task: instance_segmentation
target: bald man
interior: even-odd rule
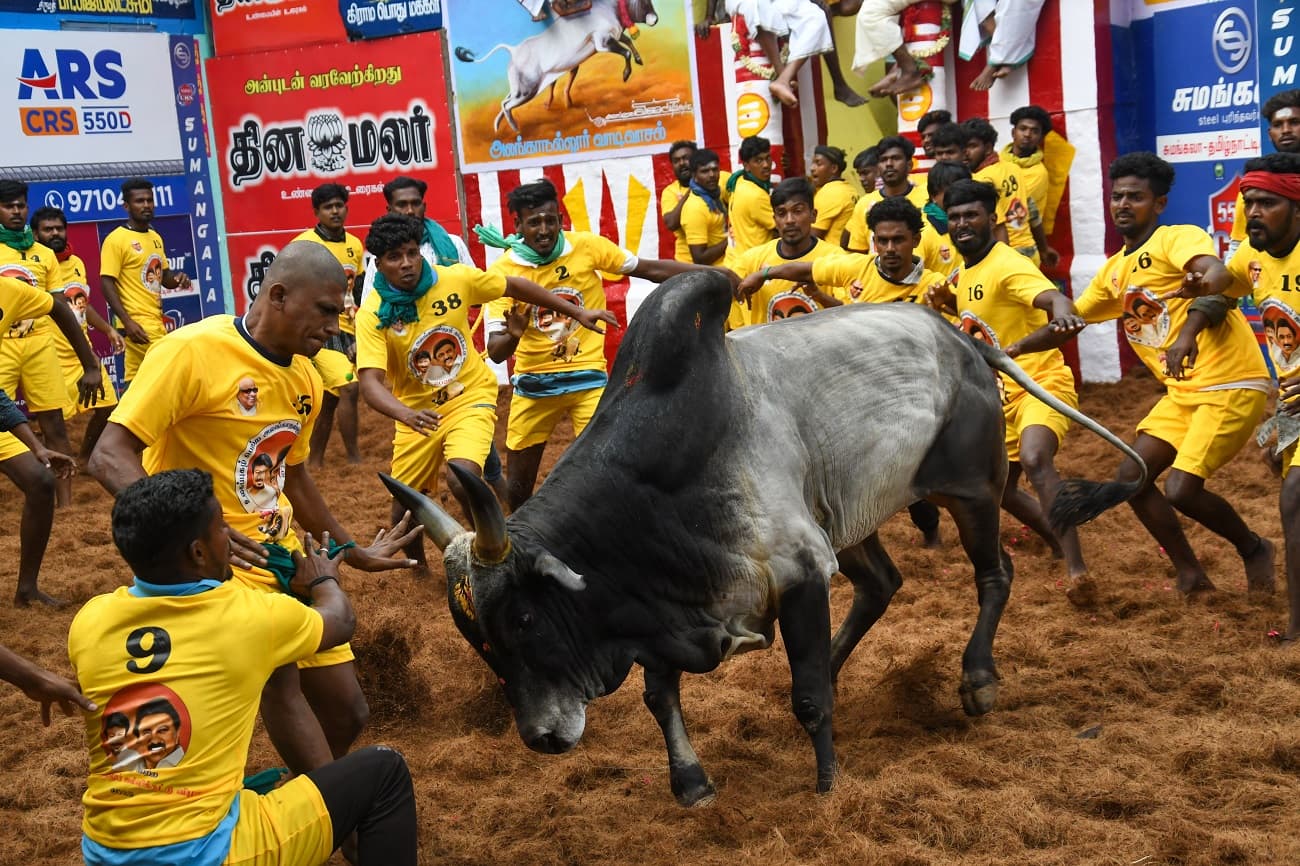
[[[338,329],[347,275],[325,246],[297,240],[283,250],[269,269],[258,296],[244,317],[214,316],[177,330],[163,338],[142,362],[139,372],[111,418],[89,462],[89,471],[114,495],[143,476],[174,468],[198,468],[210,473],[230,531],[233,578],[258,591],[285,592],[303,548],[292,528],[294,519],[318,540],[326,538],[340,549],[343,561],[365,572],[407,567],[414,563],[396,553],[419,534],[419,526],[408,532],[406,519],[367,548],[357,547],[328,509],[306,467],[310,434],[321,404],[322,383],[310,359]],[[262,694],[262,716],[274,744],[291,769],[303,774],[345,754],[364,726],[369,710],[357,681],[352,651],[345,643],[277,671]],[[278,492],[274,499],[263,494],[268,487]]]

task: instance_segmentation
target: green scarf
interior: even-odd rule
[[[408,291],[392,288],[382,273],[377,270],[373,284],[381,299],[377,313],[379,321],[378,328],[385,329],[398,322],[407,323],[416,323],[419,319],[416,302],[426,294],[438,281],[437,275],[428,262],[424,260],[419,282],[414,290]]]
[[[304,598],[293,592],[290,587],[291,582],[296,573],[296,566],[291,552],[281,544],[274,542],[262,542],[261,546],[265,551],[267,563],[265,568],[274,575],[282,591],[309,606],[311,602],[309,598]],[[356,547],[355,542],[350,541],[340,545],[331,538],[327,558],[334,559],[348,549]]]
[[[734,193],[736,186],[741,178],[746,179],[757,185],[766,192],[770,193],[772,184],[768,181],[762,181],[750,173],[746,170],[731,174],[726,183],[726,189],[729,194]]]
[[[438,265],[443,266],[455,265],[460,263],[459,251],[451,239],[450,235],[437,223],[431,219],[425,218],[424,223],[424,231],[422,243],[427,243],[433,248]]]
[[[948,230],[948,218],[945,211],[932,201],[928,201],[922,209],[924,214],[935,228],[941,234],[946,234]]]
[[[33,231],[30,226],[24,226],[23,231],[15,231],[0,226],[0,244],[6,245],[17,251],[24,251],[32,247],[35,242]]]
[[[567,242],[562,230],[550,254],[546,256],[542,256],[525,243],[521,235],[517,234],[503,236],[500,230],[494,226],[474,226],[474,231],[484,245],[512,251],[523,260],[536,267],[544,266],[553,262],[564,252]]]

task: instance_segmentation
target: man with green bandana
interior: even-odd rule
[[[575,322],[528,305],[501,299],[488,306],[488,354],[496,363],[516,355],[506,443],[508,503],[512,511],[531,496],[545,445],[560,418],[568,413],[576,437],[589,423],[608,379],[603,336],[578,328]],[[674,275],[705,267],[672,260],[645,260],[596,233],[562,230],[558,194],[552,182],[544,179],[515,188],[507,197],[507,205],[514,218],[517,233],[503,239],[495,229],[475,229],[485,244],[508,250],[490,266],[489,273],[524,278],[587,310],[603,310],[607,306],[602,274],[633,276],[658,283]]]

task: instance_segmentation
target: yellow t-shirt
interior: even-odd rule
[[[355,333],[355,320],[356,306],[352,290],[356,276],[364,271],[363,259],[364,245],[357,237],[345,231],[343,241],[330,241],[313,228],[301,233],[292,240],[297,241],[308,241],[318,243],[326,247],[334,256],[343,268],[347,277],[347,288],[344,293],[344,311],[340,314],[339,321],[341,331],[351,334]]]
[[[1055,291],[1056,287],[1025,257],[1006,244],[997,241],[990,251],[978,264],[962,266],[954,291],[961,329],[976,339],[981,339],[998,348],[1006,348],[1048,323],[1047,313],[1033,305],[1036,298],[1045,291]],[[1036,382],[1046,382],[1069,372],[1059,348],[1020,356],[1015,360]],[[1007,400],[1013,400],[1024,393],[1020,386],[1001,373]]]
[[[1264,251],[1256,250],[1248,243],[1241,246],[1227,266],[1234,279],[1234,285],[1226,294],[1232,297],[1241,297],[1253,294],[1264,328],[1268,350],[1279,377],[1290,377],[1300,371],[1300,293],[1300,244],[1280,259]]]
[[[1045,214],[1050,184],[1050,175],[1045,161],[1040,158],[1035,160],[1033,156],[1026,158],[1017,158],[1011,153],[1012,145],[1008,145],[1000,153],[1001,161],[1011,166],[1017,171],[1025,193],[1036,205],[1040,215]]]
[[[680,215],[680,221],[684,238],[687,246],[686,255],[683,261],[692,262],[689,247],[693,245],[712,246],[727,238],[727,221],[725,213],[711,210],[703,199],[693,194],[686,201]],[[712,265],[720,263],[729,251],[724,248],[723,254],[713,261],[703,263]]]
[[[913,271],[902,281],[897,281],[880,272],[876,255],[842,253],[815,261],[813,268],[813,280],[819,285],[843,287],[849,301],[859,303],[877,303],[900,302],[923,303],[928,288],[945,280],[943,276],[925,269],[921,261],[915,258]]]
[[[871,234],[866,220],[871,207],[884,199],[883,189],[878,189],[861,196],[855,205],[847,226],[849,233],[848,249],[861,252],[869,252],[874,249],[871,244]],[[919,211],[930,201],[925,185],[914,183],[905,196]]]
[[[147,322],[155,322],[161,329],[163,321],[161,307],[162,277],[168,266],[161,236],[153,229],[141,233],[123,225],[113,230],[104,241],[101,250],[100,275],[116,279],[121,302],[128,316]]]
[[[283,491],[286,466],[297,465],[308,458],[310,431],[321,408],[323,385],[308,357],[277,358],[253,341],[239,320],[227,315],[209,317],[164,336],[144,359],[136,377],[109,419],[131,431],[146,444],[142,464],[149,474],[176,468],[198,468],[210,473],[227,524],[257,542],[276,541],[293,550],[301,547],[292,530],[293,508]],[[253,569],[250,577],[275,587],[275,578],[262,569]]]
[[[90,292],[83,261],[75,254],[60,262],[54,279],[57,293],[67,295],[68,290],[79,290],[88,305]],[[72,366],[80,368],[80,361],[68,340],[55,328],[56,337],[55,346],[62,367]],[[85,311],[78,303],[69,297],[69,303],[78,319],[84,333],[89,334]],[[107,389],[111,384],[105,380],[104,384]]]
[[[675,180],[662,191],[660,201],[660,211],[661,217],[676,208],[680,198],[688,193],[689,187]],[[683,230],[679,227],[674,233],[675,240],[674,257],[677,261],[692,262]]]
[[[51,249],[38,242],[26,250],[19,251],[0,243],[0,276],[18,279],[45,292],[57,292],[56,274],[58,267],[57,257]],[[30,318],[13,321],[3,335],[9,338],[21,338],[54,332],[58,330],[46,315]]]
[[[1178,289],[1185,276],[1185,266],[1199,255],[1215,256],[1214,242],[1202,229],[1187,225],[1161,226],[1140,246],[1133,250],[1123,249],[1111,256],[1075,304],[1078,313],[1091,323],[1121,318],[1122,330],[1139,358],[1169,389],[1189,392],[1226,387],[1267,387],[1268,372],[1252,330],[1240,310],[1231,310],[1222,324],[1203,330],[1197,338],[1198,355],[1194,369],[1181,381],[1165,375],[1163,359],[1166,351],[1176,340],[1183,327],[1192,301],[1185,299],[1160,300],[1160,296]]]
[[[973,173],[974,180],[993,184],[998,191],[997,222],[1006,224],[1009,246],[1018,249],[1036,246],[1030,223],[1029,200],[1027,187],[1021,178],[1019,168],[1013,164],[999,160]]]
[[[496,407],[497,379],[473,344],[468,316],[470,307],[500,299],[506,292],[505,274],[489,273],[464,265],[434,266],[437,281],[416,303],[418,322],[398,323],[379,329],[380,293],[374,290],[364,300],[357,314],[357,368],[385,370],[395,398],[410,408],[436,410],[444,415],[467,405],[484,404]]]
[[[130,849],[173,844],[196,839],[212,832],[229,811],[240,790],[262,689],[273,670],[316,653],[324,630],[321,615],[286,594],[253,592],[232,581],[213,589],[189,596],[135,597],[126,587],[92,598],[76,615],[69,630],[68,655],[83,693],[100,709],[85,716],[85,740],[90,758],[82,830],[94,841],[111,848]]]
[[[775,228],[774,216],[770,200],[770,192],[745,178],[740,178],[730,196],[728,209],[733,255],[737,256],[762,245],[773,239]]]
[[[625,274],[636,268],[638,260],[635,255],[601,236],[593,233],[571,231],[564,233],[565,249],[552,263],[540,267],[528,264],[509,250],[490,266],[488,273],[527,278],[582,308],[600,310],[608,306],[600,273]],[[514,370],[520,373],[546,373],[606,369],[604,336],[581,326],[578,322],[543,308],[534,307],[529,323],[516,348]],[[488,306],[489,320],[501,320],[514,302],[511,298],[500,298]]]
[[[797,284],[789,280],[770,279],[750,299],[748,324],[760,324],[820,310],[821,306],[797,288]],[[791,262],[813,262],[826,257],[844,255],[840,247],[818,238],[809,251],[798,257],[787,258],[778,252],[779,240],[774,240],[738,256],[736,260],[736,273],[743,277],[769,267]],[[847,294],[838,285],[827,285],[822,288],[828,294],[847,302]]]
[[[853,186],[843,179],[835,179],[828,182],[816,191],[814,205],[817,215],[813,228],[825,232],[824,239],[836,247],[840,246],[842,235],[852,216],[858,196]]]
[[[4,339],[16,323],[49,316],[54,302],[53,296],[47,291],[33,287],[25,281],[14,277],[0,276],[0,339]]]
[[[960,260],[948,233],[940,233],[928,219],[924,219],[919,243],[914,251],[922,260],[926,269],[949,277],[960,267]]]

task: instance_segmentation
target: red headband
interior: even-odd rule
[[[1239,187],[1243,192],[1249,189],[1258,189],[1273,193],[1290,200],[1300,202],[1300,173],[1277,173],[1262,171],[1251,171],[1245,173]]]

